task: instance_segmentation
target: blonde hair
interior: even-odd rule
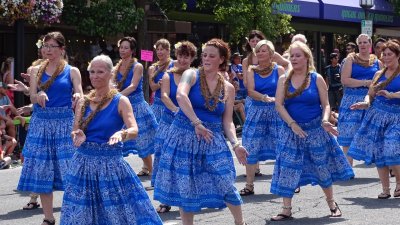
[[[312,53],[309,47],[304,43],[300,41],[295,41],[290,45],[288,50],[289,52],[290,53],[292,49],[297,48],[301,49],[305,56],[308,60],[307,65],[307,71],[310,72],[315,71],[314,61]]]
[[[275,49],[273,43],[271,41],[267,40],[264,39],[264,40],[259,41],[255,47],[255,51],[256,53],[259,52],[260,48],[264,45],[266,45],[271,56],[272,57],[275,51]]]
[[[304,42],[302,43],[307,44],[307,40],[305,36],[306,35],[301,34],[297,34],[293,36],[291,42],[292,43],[296,42],[297,41]]]
[[[359,35],[356,40],[356,44],[358,45],[358,42],[361,37],[367,37],[369,43],[372,44],[372,40],[370,36],[367,34],[362,33],[362,34]]]

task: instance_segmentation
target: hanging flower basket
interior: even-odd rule
[[[60,21],[59,19],[62,13],[63,7],[63,1],[61,0],[36,0],[35,4],[34,5],[30,19],[30,23],[35,24],[48,24],[59,23]]]
[[[30,19],[31,13],[35,4],[35,0],[1,0],[0,3],[0,19],[6,22],[7,24],[12,25],[18,20],[26,20]]]

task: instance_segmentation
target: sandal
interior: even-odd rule
[[[240,194],[241,196],[245,196],[254,195],[254,184],[246,184],[244,188],[241,191],[240,189]]]
[[[288,214],[289,215],[281,213],[277,215],[276,216],[271,218],[270,220],[273,221],[285,221],[295,219],[292,217],[292,213]],[[290,206],[282,206],[283,209],[287,209],[290,210],[293,208]]]
[[[258,177],[263,175],[260,170],[261,169],[256,169],[255,172],[255,177]]]
[[[397,197],[395,198],[400,197],[400,189],[398,189],[394,191],[393,196],[393,197]]]
[[[150,176],[150,170],[149,172],[148,168],[144,167],[142,167],[142,169],[138,174],[137,172],[137,176]]]
[[[52,221],[48,219],[43,219],[43,223],[41,224],[46,223],[48,225],[55,225],[55,220]]]
[[[300,193],[301,190],[299,186],[298,188],[295,189],[294,193]]]
[[[23,210],[32,210],[40,207],[40,204],[37,202],[30,202],[26,204],[23,208]]]
[[[378,195],[378,199],[387,199],[391,197],[390,192],[390,188],[383,188],[383,192],[382,193]]]
[[[330,217],[340,217],[342,216],[342,212],[339,207],[337,203],[337,202],[334,201],[334,199],[330,199],[332,200],[327,200],[328,204],[329,207],[329,203],[334,202],[335,208],[332,209],[331,207],[330,209],[331,214]],[[340,212],[339,213],[339,214],[336,213]]]
[[[170,211],[171,210],[171,206],[163,204],[160,204],[156,211],[159,213],[166,213]]]
[[[395,175],[392,169],[389,170],[390,177],[395,177]]]

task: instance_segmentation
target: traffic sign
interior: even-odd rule
[[[362,20],[361,23],[361,33],[366,34],[368,34],[371,38],[373,34],[373,21],[371,20]]]

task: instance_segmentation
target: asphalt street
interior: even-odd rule
[[[377,195],[382,191],[375,166],[365,166],[360,162],[356,162],[354,168],[356,179],[345,182],[339,182],[334,185],[335,198],[344,214],[341,218],[329,218],[330,212],[321,189],[317,186],[310,186],[302,187],[300,193],[295,195],[293,202],[293,214],[294,220],[282,222],[270,222],[270,218],[280,212],[281,198],[270,193],[271,175],[273,168],[273,161],[261,162],[261,170],[264,175],[255,179],[255,195],[244,197],[243,212],[247,224],[261,225],[268,224],[296,224],[319,225],[325,224],[350,225],[400,225],[400,198],[392,198],[385,200],[378,200]],[[35,210],[25,211],[21,207],[29,201],[28,193],[17,192],[16,188],[22,166],[0,171],[0,225],[40,225],[43,217],[41,208]],[[235,224],[228,209],[219,210],[213,209],[206,209],[195,215],[195,224],[202,225],[217,224]],[[180,224],[179,209],[173,206],[171,212],[160,215],[166,225]],[[237,181],[236,185],[238,189],[243,188],[245,183],[245,168],[239,165],[235,159],[237,171]],[[54,202],[55,218],[59,221],[62,202],[62,192],[54,192]],[[135,156],[128,156],[127,160],[135,171],[139,171],[141,167],[141,160]],[[150,180],[145,177],[142,181],[145,187],[150,187]],[[391,193],[395,187],[395,179],[391,177]],[[154,193],[150,189],[148,193],[151,199]],[[157,206],[158,202],[153,201],[153,206]]]

